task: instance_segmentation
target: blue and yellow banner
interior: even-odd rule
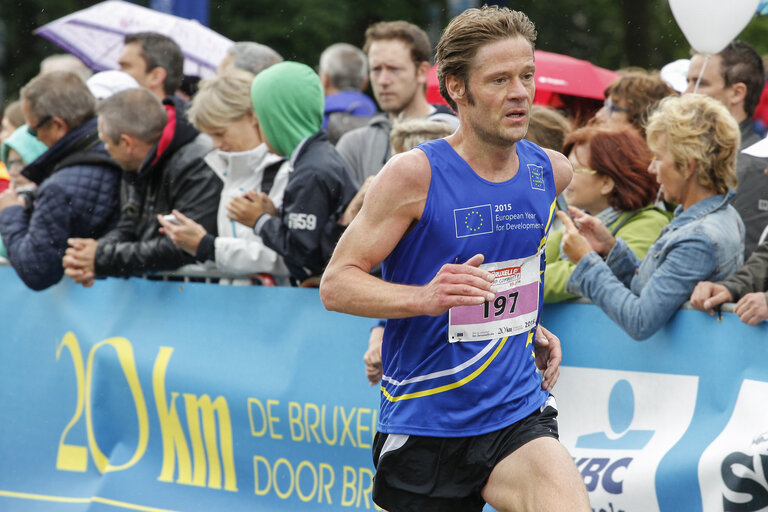
[[[372,469],[370,449],[377,419],[378,390],[368,385],[362,370],[362,349],[366,346],[371,321],[325,312],[315,290],[150,282],[138,279],[100,281],[90,290],[65,282],[40,294],[27,290],[9,267],[0,267],[2,336],[0,351],[0,511],[69,511],[136,510],[145,511],[362,510],[374,508],[370,496]]]
[[[324,311],[315,289],[248,287],[110,279],[86,290],[67,281],[39,294],[26,289],[10,267],[0,267],[0,497],[0,511],[19,511],[304,511],[375,510],[370,494],[373,471],[370,450],[378,414],[379,390],[366,382],[362,360],[372,321]],[[719,319],[694,311],[680,311],[662,331],[645,342],[634,342],[593,305],[568,304],[544,307],[543,321],[563,342],[564,368],[555,393],[561,413],[561,437],[584,477],[595,512],[758,510],[768,505],[768,327],[742,325],[733,313]]]

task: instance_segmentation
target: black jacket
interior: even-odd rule
[[[300,282],[323,271],[343,230],[338,222],[347,206],[357,191],[344,160],[328,140],[324,132],[320,131],[305,141],[296,155],[285,192],[279,217],[261,217],[254,228],[266,245],[282,256],[294,279]]]
[[[752,120],[748,118],[740,124],[741,134],[741,140],[740,151],[737,157],[736,173],[737,177],[737,192],[733,200],[732,205],[739,213],[745,225],[745,250],[744,257],[746,261],[757,247],[759,238],[763,230],[768,224],[768,178],[764,171],[768,164],[768,159],[756,157],[740,152],[744,149],[759,141],[760,137],[754,129]]]
[[[10,262],[26,285],[35,290],[42,290],[57,283],[63,276],[62,258],[67,247],[67,238],[98,238],[114,227],[119,216],[120,168],[107,154],[98,138],[96,118],[92,118],[69,132],[38,158],[24,169],[23,174],[39,185],[33,209],[14,205],[0,212],[0,233],[7,249]]]
[[[167,98],[163,102],[169,115],[169,120],[163,135],[137,171],[124,173],[120,220],[117,227],[100,239],[96,254],[95,268],[97,276],[129,276],[154,271],[171,270],[195,261],[193,256],[174,246],[170,239],[160,232],[156,214],[168,214],[174,207],[202,225],[209,233],[216,233],[216,217],[222,182],[202,159],[211,149],[210,139],[196,130],[187,121],[182,100]]]

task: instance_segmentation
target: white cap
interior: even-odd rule
[[[130,75],[124,72],[116,70],[108,70],[99,72],[90,77],[86,82],[86,84],[93,95],[98,99],[104,99],[114,94],[123,90],[140,87],[137,81]]]
[[[687,87],[687,76],[690,63],[690,59],[679,59],[665,65],[660,71],[660,77],[671,87],[679,93],[683,93]]]

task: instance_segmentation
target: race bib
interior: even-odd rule
[[[449,342],[468,342],[486,340],[494,338],[515,335],[529,330],[535,326],[538,316],[539,292],[540,253],[529,257],[501,262],[483,264],[479,268],[489,271],[495,278],[491,288],[496,294],[494,300],[480,305],[452,307],[449,311]]]

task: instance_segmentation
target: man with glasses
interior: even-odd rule
[[[95,99],[79,76],[70,72],[55,72],[33,78],[21,91],[22,108],[31,134],[48,147],[47,151],[24,169],[21,174],[39,186],[34,205],[20,198],[15,190],[10,189],[0,194],[0,234],[6,246],[10,262],[25,284],[34,290],[41,290],[58,282],[63,275],[62,260],[69,237],[99,237],[115,226],[119,213],[120,168],[107,154],[99,140],[95,112]]]

